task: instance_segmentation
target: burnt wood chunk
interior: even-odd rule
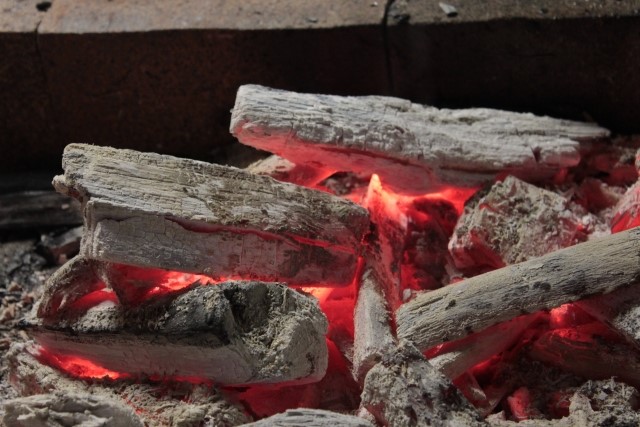
[[[640,350],[640,282],[638,284],[618,290],[609,294],[595,297],[583,300],[575,303],[586,312],[611,327],[624,336]]]
[[[77,202],[73,198],[58,194],[51,190],[45,191],[36,190],[5,194],[0,194],[0,230],[4,230],[69,226],[75,226],[82,223],[82,216]]]
[[[54,179],[56,190],[81,200],[86,229],[80,252],[87,257],[104,261],[204,274],[217,278],[238,278],[288,282],[293,285],[348,285],[354,278],[362,237],[368,230],[369,223],[367,211],[353,203],[328,194],[256,175],[234,168],[163,155],[72,143],[64,150],[63,163],[65,174]]]
[[[392,322],[381,283],[379,278],[373,269],[367,269],[362,277],[359,288],[354,313],[354,329],[353,370],[354,376],[359,382],[363,382],[366,374],[383,356],[394,349],[395,343],[392,327]]]
[[[239,405],[230,402],[214,386],[194,385],[186,382],[176,383],[166,383],[160,388],[157,384],[133,383],[123,380],[118,380],[107,383],[96,381],[84,381],[72,378],[41,362],[39,352],[35,343],[23,344],[14,343],[4,356],[8,364],[11,382],[15,390],[22,396],[29,396],[50,393],[68,395],[75,393],[89,394],[103,401],[115,401],[131,407],[147,426],[165,427],[210,425],[229,427],[248,422],[252,420]]]
[[[42,426],[63,426],[74,425],[124,427],[128,426],[137,427],[143,427],[144,423],[134,411],[132,407],[126,406],[124,402],[90,394],[89,393],[64,393],[41,394],[9,400],[4,403],[6,413],[3,419],[5,427]]]
[[[417,349],[408,343],[402,343],[398,349],[386,355],[383,360],[371,369],[365,379],[361,405],[374,415],[379,424],[387,426],[486,426],[480,415],[449,380],[431,366]]]
[[[449,250],[457,267],[461,269],[480,268],[498,268],[524,261],[574,244],[586,240],[586,234],[580,231],[585,227],[580,220],[588,213],[582,207],[553,192],[539,188],[509,175],[504,181],[494,184],[486,194],[479,194],[466,204],[464,211],[455,228],[449,244]]]
[[[277,414],[253,423],[246,424],[247,427],[295,427],[299,426],[318,427],[335,427],[339,426],[350,427],[373,427],[373,424],[366,420],[358,417],[325,410],[300,408],[301,409],[290,409],[283,413]]]
[[[410,340],[423,351],[443,342],[457,339],[520,315],[554,307],[598,294],[604,294],[635,284],[640,278],[640,226],[627,231],[583,243],[517,264],[498,269],[430,292],[420,294],[413,300],[400,307],[396,313],[398,337]]]
[[[85,358],[110,370],[136,376],[183,377],[210,379],[219,384],[235,385],[291,381],[300,383],[313,382],[322,378],[327,368],[328,354],[325,338],[328,324],[315,299],[279,283],[249,282],[225,282],[218,285],[200,286],[185,290],[177,296],[173,294],[156,298],[136,307],[126,307],[107,300],[90,308],[80,315],[61,318],[56,323],[46,322],[35,324],[30,332],[43,347],[52,353]]]
[[[246,85],[239,88],[232,114],[230,130],[242,143],[277,154],[299,165],[305,164],[345,171],[377,173],[385,184],[397,190],[423,192],[439,185],[473,186],[491,181],[500,173],[507,172],[529,180],[546,179],[562,168],[576,165],[580,159],[577,141],[607,136],[609,132],[597,125],[489,109],[450,110],[414,104],[406,100],[379,96],[355,97],[303,94],[273,89],[255,85]]]

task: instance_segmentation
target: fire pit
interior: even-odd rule
[[[241,143],[274,153],[244,170],[158,154],[79,144],[68,145],[63,156],[64,174],[54,178],[55,190],[80,202],[84,226],[78,255],[50,276],[32,314],[20,323],[29,340],[13,344],[5,356],[14,388],[21,396],[4,404],[7,425],[102,423],[106,425],[238,425],[254,421],[256,425],[513,425],[637,425],[640,299],[636,285],[640,280],[640,143],[632,138],[611,138],[607,129],[591,124],[488,109],[448,110],[417,105],[397,98],[309,95],[250,85],[239,88],[230,131]]]

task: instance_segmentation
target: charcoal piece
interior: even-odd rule
[[[319,409],[309,409],[301,408],[299,409],[290,409],[283,413],[277,414],[253,423],[246,424],[247,427],[295,427],[299,426],[318,427],[334,427],[338,426],[353,427],[373,427],[373,424],[366,420],[358,417]]]
[[[39,352],[33,344],[13,344],[4,356],[9,366],[9,376],[15,389],[22,396],[47,393],[88,393],[100,399],[110,399],[132,407],[145,424],[159,427],[213,425],[223,427],[230,427],[251,421],[242,408],[230,402],[215,388],[202,385],[194,385],[187,383],[167,383],[162,388],[155,384],[132,383],[121,380],[105,383],[73,379],[42,363],[33,355]]]
[[[59,393],[41,394],[9,400],[4,403],[6,413],[3,418],[4,424],[8,427],[39,426],[73,426],[138,427],[144,426],[143,422],[131,407],[126,406],[124,402],[86,393]]]
[[[588,213],[582,208],[559,195],[524,182],[510,175],[502,182],[494,184],[486,195],[475,198],[474,202],[468,204],[458,222],[449,243],[449,250],[458,268],[464,269],[489,267],[497,268],[527,260],[585,240],[586,236],[581,230],[582,225],[580,219]]]
[[[40,246],[44,251],[49,260],[56,264],[61,265],[76,255],[79,251],[80,243],[83,233],[83,227],[79,226],[65,231],[61,233],[52,233],[41,236]]]
[[[381,360],[383,356],[394,349],[395,345],[392,326],[392,319],[387,306],[380,279],[373,269],[369,268],[365,272],[361,280],[358,292],[354,313],[353,372],[355,378],[362,383],[368,371]]]
[[[339,286],[350,284],[354,278],[362,238],[369,228],[367,211],[353,203],[331,195],[248,173],[239,169],[157,154],[78,144],[68,145],[62,158],[65,175],[54,178],[56,190],[81,199],[86,229],[80,252],[89,258],[111,262],[203,274],[221,278],[237,278],[275,281],[284,280],[293,285],[315,285],[323,283]]]
[[[520,315],[551,308],[599,294],[604,294],[636,284],[640,277],[640,227],[619,233],[596,239],[480,275],[430,292],[422,293],[396,311],[398,337],[412,341],[422,351],[444,342],[457,339]]]
[[[372,368],[366,376],[362,397],[362,406],[372,413],[381,425],[400,426],[482,426],[486,425],[479,414],[449,380],[431,366],[417,349],[408,343],[401,343],[397,350],[386,355],[383,360]]]
[[[611,231],[615,233],[624,230],[635,227],[640,226],[640,180],[639,180],[625,192],[625,193],[614,208],[612,221],[611,222]]]
[[[242,143],[277,154],[299,165],[308,164],[344,171],[377,173],[385,184],[398,191],[423,192],[443,184],[473,186],[492,181],[500,173],[507,172],[529,179],[547,179],[562,168],[577,165],[580,159],[577,140],[591,139],[608,135],[608,131],[593,124],[567,121],[525,114],[486,109],[448,110],[414,104],[406,100],[378,96],[354,97],[303,94],[272,89],[255,85],[240,86],[232,114],[230,130]]]
[[[0,230],[7,230],[37,228],[47,228],[65,226],[75,226],[83,223],[79,205],[75,200],[67,196],[56,193],[50,190],[36,190],[4,194],[0,194]]]
[[[286,381],[302,383],[319,381],[326,371],[328,358],[325,336],[328,324],[315,299],[279,283],[249,282],[226,282],[213,286],[201,286],[186,290],[176,296],[172,294],[135,307],[128,307],[108,301],[102,302],[75,316],[59,317],[56,322],[46,321],[34,322],[29,332],[44,348],[55,354],[85,358],[110,370],[135,376],[176,377],[188,377],[214,380],[218,384],[235,385],[282,382]]]

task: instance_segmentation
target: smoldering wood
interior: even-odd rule
[[[325,339],[328,324],[315,299],[279,283],[249,282],[226,282],[213,286],[198,286],[184,291],[178,296],[160,297],[136,307],[127,307],[107,301],[90,308],[81,315],[58,318],[56,323],[46,321],[33,326],[29,332],[42,346],[52,353],[85,358],[110,370],[138,376],[177,377],[188,377],[214,380],[218,384],[235,385],[282,382],[304,383],[318,381],[325,374],[328,361],[328,352]]]
[[[103,397],[99,397],[86,393],[59,393],[41,394],[8,400],[4,404],[6,413],[3,419],[5,427],[43,426],[80,425],[90,425],[110,427],[141,427],[145,425],[130,406],[126,406],[124,402]]]
[[[601,331],[607,327],[600,324],[600,330],[593,331],[579,326],[569,330],[553,330],[547,332],[534,342],[529,353],[532,358],[552,365],[585,378],[603,380],[615,377],[637,388],[640,384],[640,354],[636,348],[625,342],[617,342],[606,335],[608,331]]]
[[[111,399],[133,407],[146,425],[162,426],[189,425],[203,425],[207,419],[214,426],[229,427],[252,421],[244,409],[226,399],[216,388],[182,383],[169,384],[159,389],[157,385],[120,381],[105,383],[72,379],[39,361],[36,357],[38,350],[34,343],[14,343],[4,355],[8,363],[10,379],[14,388],[23,396],[47,393],[87,393],[102,399]]]
[[[338,426],[353,427],[373,427],[374,425],[368,421],[358,417],[325,410],[300,408],[301,409],[290,409],[283,413],[277,414],[253,423],[246,424],[247,427],[295,427],[299,426],[320,427],[334,427]]]
[[[504,181],[495,183],[484,195],[478,194],[468,201],[449,241],[449,250],[457,268],[463,269],[487,267],[497,268],[527,260],[574,244],[586,240],[586,233],[580,231],[586,227],[581,220],[589,214],[585,209],[560,195],[509,176]]]
[[[615,291],[609,294],[583,300],[575,303],[582,309],[594,317],[613,328],[628,339],[630,343],[640,350],[640,283],[636,283],[635,285]]]
[[[448,379],[432,367],[412,344],[404,342],[400,344],[396,351],[387,354],[382,361],[373,367],[367,374],[364,385],[361,405],[374,415],[380,425],[399,426],[486,426],[481,416]]]
[[[616,232],[640,225],[640,180],[627,189],[627,190],[614,208],[613,213],[613,217],[611,223],[611,231]]]
[[[4,194],[0,194],[0,230],[8,230],[38,228],[45,228],[65,226],[76,226],[82,224],[82,217],[79,204],[73,198],[50,191],[43,190],[41,191],[28,191]]]
[[[492,326],[480,332],[458,340],[444,344],[445,348],[434,357],[428,359],[429,363],[436,369],[452,380],[466,372],[474,366],[485,360],[508,349],[522,333],[526,329],[536,320],[537,315],[533,314],[518,317],[509,321]]]
[[[245,170],[248,172],[259,175],[269,176],[279,181],[286,182],[308,187],[313,187],[330,176],[337,171],[332,169],[324,168],[311,167],[307,165],[297,165],[277,155],[272,155],[248,166]]]
[[[316,285],[320,283],[347,285],[353,279],[362,237],[368,230],[368,215],[366,210],[350,202],[331,195],[248,173],[239,169],[157,154],[78,144],[68,145],[62,158],[65,175],[54,178],[55,189],[81,200],[86,229],[80,252],[90,258],[111,262],[205,274],[218,278],[253,278],[272,281],[284,280],[293,285]]]
[[[410,340],[422,351],[444,342],[457,339],[520,315],[551,308],[598,294],[604,294],[632,285],[640,280],[640,227],[573,246],[531,260],[492,271],[418,296],[398,309],[396,315],[398,337]]]
[[[492,181],[498,174],[507,172],[529,180],[546,179],[562,168],[578,165],[580,158],[578,141],[609,136],[609,131],[597,125],[489,109],[448,110],[415,104],[403,99],[375,96],[355,97],[303,94],[272,89],[256,85],[244,85],[239,88],[229,128],[241,143],[274,153],[295,163],[346,171],[377,173],[386,185],[402,191],[424,192],[440,185],[473,186]]]
[[[569,415],[561,418],[548,420],[544,419],[526,420],[517,422],[506,420],[503,413],[491,415],[486,419],[492,426],[499,427],[564,427],[587,426],[602,426],[612,423],[622,426],[631,426],[640,424],[640,414],[636,409],[638,397],[638,393],[635,388],[624,383],[613,380],[588,381],[574,392],[570,399]]]
[[[359,286],[354,313],[354,332],[352,368],[355,378],[362,384],[368,371],[381,360],[383,356],[394,349],[395,345],[392,326],[392,320],[387,306],[380,279],[373,269],[369,268],[364,273]]]

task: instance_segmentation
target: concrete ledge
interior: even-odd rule
[[[10,171],[59,168],[62,148],[69,142],[84,142],[155,151],[207,160],[219,159],[220,149],[234,141],[228,133],[229,113],[239,84],[255,83],[292,90],[341,94],[391,94],[443,106],[483,106],[523,110],[574,118],[589,116],[618,132],[640,132],[640,33],[640,1],[615,1],[495,0],[489,8],[483,0],[445,1],[456,7],[457,15],[448,17],[435,0],[362,1],[290,0],[247,1],[197,0],[92,0],[55,0],[46,12],[46,1],[8,0],[11,5],[0,7],[0,142],[4,155],[0,157],[0,170]]]

